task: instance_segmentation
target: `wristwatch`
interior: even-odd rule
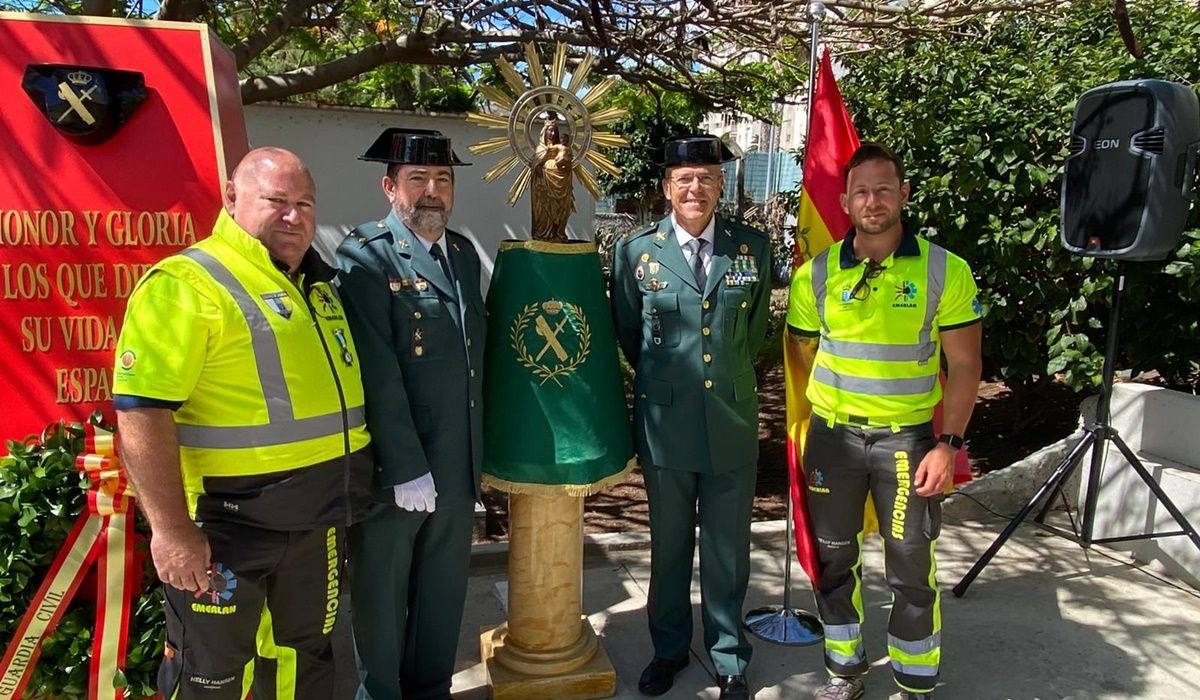
[[[962,448],[965,442],[963,436],[950,433],[942,433],[938,439],[938,443],[945,443],[955,450]]]

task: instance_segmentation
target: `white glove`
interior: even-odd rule
[[[427,471],[424,475],[404,483],[393,486],[395,502],[399,508],[409,511],[434,512],[437,493],[432,475]]]

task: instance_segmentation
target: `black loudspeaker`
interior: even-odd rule
[[[1195,195],[1196,154],[1200,146],[1200,107],[1195,90],[1185,85],[1159,80],[1134,80],[1108,84],[1089,90],[1081,96],[1076,107],[1061,196],[1061,243],[1065,249],[1081,255],[1129,260],[1157,260],[1165,258],[1177,245],[1185,225],[1189,204]]]

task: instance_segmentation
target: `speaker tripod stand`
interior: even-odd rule
[[[1034,521],[1037,525],[1073,540],[1086,549],[1093,544],[1107,544],[1163,537],[1186,536],[1200,549],[1200,535],[1173,503],[1139,459],[1110,424],[1110,406],[1119,332],[1119,309],[1126,278],[1126,262],[1118,261],[1115,286],[1113,292],[1106,349],[1103,363],[1101,393],[1097,404],[1095,424],[1085,427],[1083,438],[1060,463],[1031,499],[1013,519],[956,586],[952,589],[955,597],[962,597],[970,585],[1041,501],[1049,494]],[[1101,472],[1108,442],[1114,445],[1180,527],[1178,531],[1132,535],[1097,539],[1092,537],[1097,499],[1101,486]],[[1045,524],[1045,520],[1056,498],[1073,472],[1078,468],[1088,448],[1092,449],[1089,477],[1086,487],[1084,512],[1078,533]]]

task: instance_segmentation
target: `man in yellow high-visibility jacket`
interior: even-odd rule
[[[333,691],[332,631],[341,586],[345,528],[366,506],[371,476],[371,461],[361,453],[369,439],[364,425],[363,394],[354,343],[332,281],[334,273],[310,248],[315,231],[315,186],[308,170],[294,154],[277,148],[259,148],[244,157],[225,189],[225,205],[210,237],[154,266],[141,280],[130,299],[117,350],[114,392],[124,461],[152,530],[151,555],[164,588],[167,640],[158,681],[162,697],[242,700],[253,681],[255,697],[331,698]],[[273,660],[256,677],[252,672],[256,649]]]
[[[808,506],[821,567],[816,596],[825,631],[825,663],[831,679],[815,694],[816,700],[856,700],[865,694],[861,677],[869,669],[862,642],[861,558],[864,502],[872,494],[884,544],[887,579],[894,598],[889,624],[888,651],[901,700],[928,699],[939,679],[941,629],[940,596],[935,580],[934,548],[940,527],[940,498],[952,480],[955,451],[960,448],[977,394],[980,375],[981,309],[970,267],[962,259],[906,230],[900,219],[910,191],[900,159],[882,145],[866,143],[855,152],[846,166],[842,205],[855,227],[844,239],[806,263],[793,277],[787,321],[790,341],[798,347],[803,371],[812,370],[806,396],[813,409],[804,456]],[[931,423],[934,406],[944,397],[938,378],[942,354],[947,364],[943,434],[935,437]]]

